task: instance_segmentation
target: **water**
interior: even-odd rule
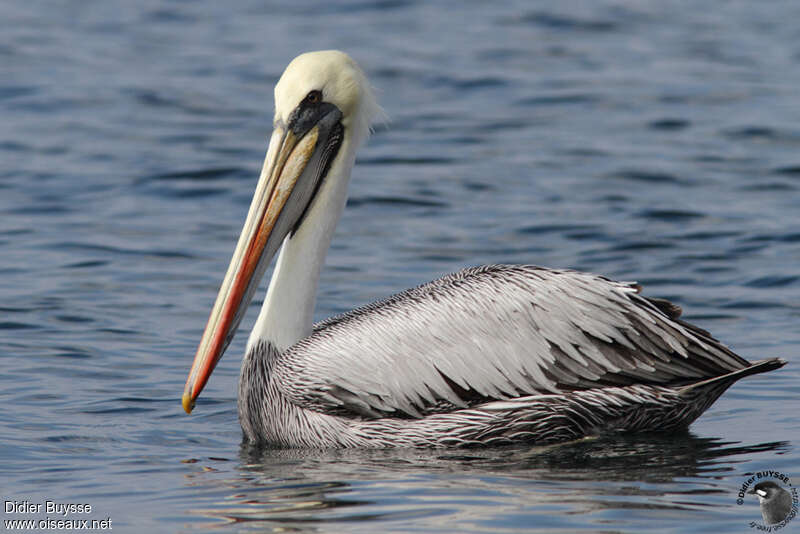
[[[800,259],[800,4],[732,2],[707,10],[691,2],[578,2],[562,5],[404,2],[292,3],[291,7],[255,2],[42,2],[5,1],[0,9],[0,382],[0,487],[4,499],[91,504],[90,520],[111,518],[114,531],[209,532],[622,532],[661,531],[746,532],[759,515],[755,501],[736,505],[736,492],[750,473],[772,468],[799,479]],[[321,283],[317,314],[321,319],[467,265],[494,262],[524,262],[594,271],[644,284],[648,295],[667,297],[684,306],[686,315],[750,359],[781,355],[791,362],[783,370],[741,381],[684,434],[610,437],[557,447],[456,451],[280,451],[243,448],[235,410],[235,384],[246,335],[237,336],[191,416],[182,413],[179,400],[188,368],[249,203],[270,131],[273,83],[298,52],[321,48],[343,48],[363,64],[389,117],[359,155],[348,208],[339,226]],[[258,298],[242,327],[250,329]]]

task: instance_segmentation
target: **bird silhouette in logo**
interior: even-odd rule
[[[762,516],[765,524],[769,525],[778,523],[784,520],[788,515],[792,506],[792,499],[791,494],[776,483],[772,481],[764,481],[757,484],[747,493],[756,495],[759,499]]]

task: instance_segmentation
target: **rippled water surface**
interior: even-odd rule
[[[0,5],[0,462],[3,499],[91,503],[90,519],[112,518],[115,532],[214,532],[639,532],[644,531],[747,532],[760,515],[755,501],[736,505],[736,492],[750,472],[774,468],[800,480],[798,399],[800,390],[800,3],[728,2],[702,7],[693,2],[441,3],[395,1],[295,2],[159,2],[11,0]],[[686,315],[748,358],[782,356],[790,361],[785,369],[739,382],[684,434],[610,437],[557,447],[456,451],[259,451],[240,445],[234,390],[246,334],[237,336],[191,417],[182,412],[179,400],[189,365],[247,208],[270,133],[273,85],[289,60],[299,52],[321,48],[345,49],[363,65],[389,118],[360,153],[349,200],[322,277],[317,313],[320,319],[468,265],[495,262],[530,263],[594,271],[644,284],[648,295],[667,297],[684,306]]]

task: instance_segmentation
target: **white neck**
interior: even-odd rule
[[[311,333],[316,296],[321,271],[336,226],[346,203],[348,182],[355,157],[355,145],[345,138],[339,151],[311,205],[302,223],[293,236],[287,237],[281,248],[262,308],[249,338],[246,355],[250,354],[250,349],[259,341],[269,341],[282,352]]]

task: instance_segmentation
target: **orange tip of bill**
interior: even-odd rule
[[[194,403],[190,395],[186,394],[185,393],[182,397],[182,404],[183,408],[187,414],[190,414],[194,406]]]

